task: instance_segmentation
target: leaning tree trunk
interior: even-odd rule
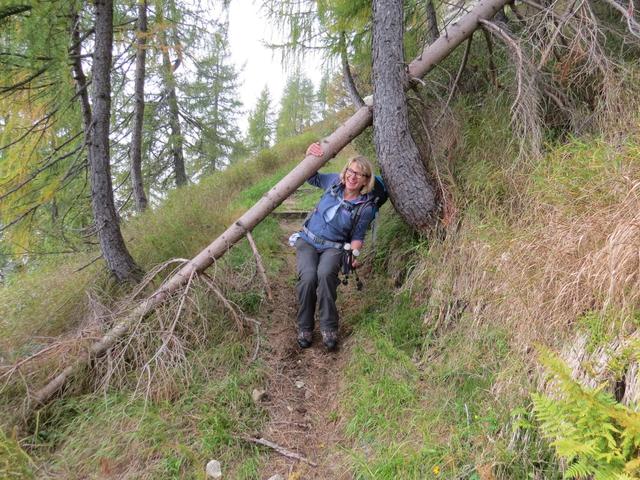
[[[112,48],[113,32],[113,0],[96,0],[95,41],[95,48],[93,57],[92,76],[93,90],[92,94],[93,108],[92,126],[89,135],[89,166],[91,186],[92,209],[103,256],[108,267],[119,281],[136,280],[140,271],[127,249],[120,230],[119,221],[114,202],[110,166],[109,136],[110,128]]]
[[[313,174],[333,157],[372,123],[371,97],[365,100],[368,104],[361,108],[333,133],[321,141],[324,153],[322,157],[307,156],[302,161],[224,232],[149,297],[141,302],[129,315],[121,320],[87,351],[54,377],[48,384],[34,393],[34,405],[45,404],[65,385],[70,378],[93,358],[103,355],[124,336],[128,333],[134,322],[152,311],[189,280],[195,272],[203,272],[266,217]],[[491,19],[496,12],[512,0],[481,0],[475,7],[457,23],[448,28],[446,34],[425,49],[418,58],[409,65],[409,74],[413,77],[421,77],[430,71],[478,28],[480,19]]]
[[[136,61],[134,95],[135,103],[133,119],[134,121],[132,132],[131,145],[131,176],[133,195],[137,211],[141,212],[146,209],[148,201],[145,193],[142,172],[142,134],[145,104],[144,99],[145,68],[146,56],[147,14],[147,0],[139,0],[138,9],[138,24],[136,44],[137,48],[136,55]]]
[[[417,147],[411,135],[406,101],[404,92],[408,86],[408,80],[404,65],[403,44],[403,0],[373,0],[373,31],[374,139],[378,159],[392,203],[402,218],[415,230],[424,230],[433,224],[436,207],[436,197],[434,185],[427,172]]]

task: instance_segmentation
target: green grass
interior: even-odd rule
[[[381,278],[367,286],[372,295],[363,297],[357,313],[350,318],[355,342],[347,371],[339,416],[343,421],[348,446],[344,448],[354,479],[396,479],[453,478],[480,479],[481,472],[488,468],[500,479],[542,477],[558,478],[558,467],[545,443],[541,441],[530,421],[530,407],[526,392],[531,387],[527,379],[526,367],[511,348],[508,333],[496,326],[467,327],[468,316],[463,313],[455,325],[436,330],[429,322],[431,305],[414,302],[415,295],[406,290],[392,295]],[[382,237],[397,238],[385,229],[396,231],[399,227],[392,218],[383,223]],[[505,398],[494,396],[492,388],[505,383]],[[419,243],[413,249],[427,248]],[[382,244],[391,247],[393,241]]]
[[[32,460],[23,450],[15,439],[7,437],[4,432],[0,428],[0,478],[7,480],[29,480],[35,478],[34,465]]]

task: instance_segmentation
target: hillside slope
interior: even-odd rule
[[[325,478],[392,479],[455,478],[478,479],[560,478],[568,465],[558,461],[549,441],[556,439],[535,411],[533,392],[553,391],[542,379],[538,355],[543,346],[560,353],[585,385],[601,385],[614,405],[637,406],[637,325],[638,279],[640,138],[636,113],[626,117],[627,129],[550,141],[540,162],[520,164],[508,121],[509,104],[498,96],[471,110],[461,98],[455,111],[459,122],[440,127],[456,140],[449,143],[447,170],[441,173],[451,201],[444,226],[428,237],[415,236],[394,214],[391,204],[383,208],[375,243],[370,239],[364,270],[365,291],[341,287],[343,348],[332,356],[317,346],[302,353],[295,345],[292,253],[284,243],[291,225],[269,218],[254,233],[276,294],[268,302],[248,246],[242,243],[209,273],[220,292],[235,305],[233,314],[206,282],[196,282],[155,315],[58,400],[13,432],[9,427],[19,414],[27,385],[37,382],[113,321],[127,295],[101,276],[98,264],[80,270],[90,259],[44,263],[11,279],[1,290],[0,353],[5,366],[45,348],[49,350],[22,367],[2,389],[3,427],[0,473],[16,478],[202,478],[205,463],[214,458],[222,462],[225,478]],[[133,220],[126,229],[135,254],[148,270],[170,258],[188,258],[271,186],[322,132],[315,131],[265,152],[255,159],[172,195],[162,209]],[[259,435],[300,454],[318,466],[296,461],[245,440]],[[301,209],[308,209],[316,198],[307,194],[294,200]],[[556,393],[556,417],[572,420]],[[171,331],[171,348],[159,355],[160,339]],[[254,402],[253,390],[266,390],[266,398]],[[372,146],[362,139],[357,147],[370,153]],[[345,159],[340,157],[326,169],[337,170]],[[581,429],[605,424],[604,416]],[[587,389],[584,398],[600,398]],[[637,444],[624,454],[632,458]]]

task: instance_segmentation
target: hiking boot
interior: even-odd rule
[[[297,342],[300,347],[301,348],[305,349],[310,347],[312,343],[312,332],[308,331],[299,331],[298,334],[297,338]]]
[[[337,331],[329,330],[321,332],[324,345],[329,352],[337,350],[338,340],[338,335]]]

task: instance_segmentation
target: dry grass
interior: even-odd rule
[[[463,221],[457,232],[451,232],[443,243],[433,245],[404,287],[418,292],[420,297],[428,300],[430,308],[425,321],[442,328],[463,318],[472,326],[491,324],[502,326],[512,333],[512,341],[517,350],[527,352],[538,342],[557,346],[569,335],[577,318],[589,311],[606,311],[614,307],[621,315],[640,308],[640,198],[638,181],[640,168],[637,144],[630,143],[626,146],[605,146],[595,141],[589,145],[577,143],[575,149],[565,148],[549,162],[559,166],[541,167],[534,180],[521,184],[524,190],[521,210],[514,213],[510,220],[489,215],[481,221]],[[574,168],[565,167],[575,162]]]

